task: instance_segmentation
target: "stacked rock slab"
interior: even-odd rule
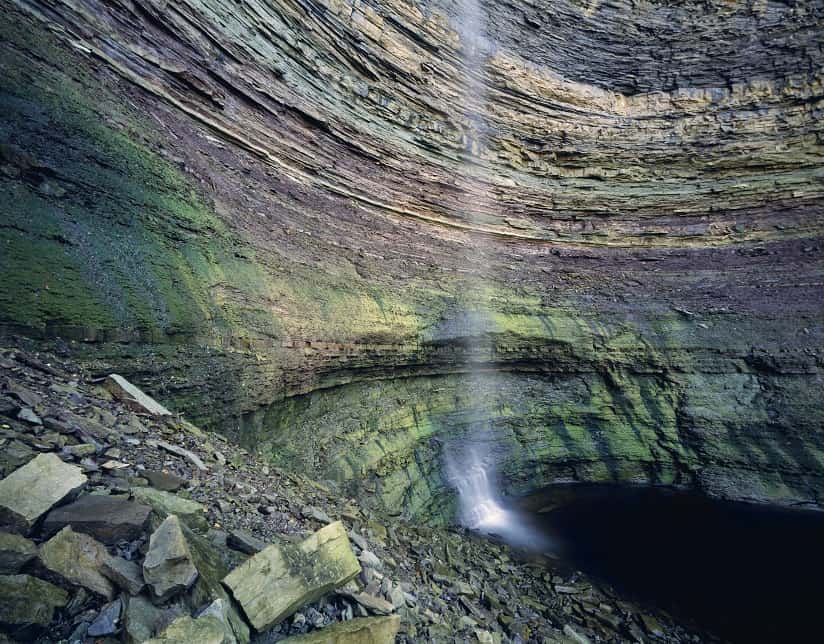
[[[28,533],[39,518],[49,511],[54,506],[81,488],[86,482],[87,478],[78,467],[64,463],[58,456],[52,453],[39,455],[25,465],[16,470],[0,482],[0,527],[17,532]]]
[[[359,573],[361,568],[353,551],[342,523],[335,522],[317,531],[298,544],[272,544],[232,571],[223,582],[243,610],[250,624],[258,631],[262,631],[278,623],[304,605],[315,601],[324,595],[345,584]]]
[[[115,587],[102,573],[103,564],[112,557],[103,545],[88,535],[75,532],[68,526],[40,547],[39,558],[44,567],[67,581],[84,587],[110,600],[115,596]]]

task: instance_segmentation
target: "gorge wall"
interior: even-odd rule
[[[289,1],[143,0],[0,0],[0,322],[6,332],[81,358],[92,370],[123,372],[169,405],[290,467],[344,483],[380,509],[417,518],[448,518],[452,495],[441,474],[443,446],[478,421],[492,425],[506,492],[520,495],[557,481],[632,481],[693,486],[713,496],[820,508],[824,491],[824,437],[821,369],[824,344],[824,2],[488,2],[483,77],[486,103],[467,104],[458,6],[449,2]],[[490,313],[480,327],[467,317],[479,303]],[[466,174],[485,193],[482,200],[466,194]],[[469,396],[465,380],[469,370],[480,373]],[[480,241],[486,249],[479,276],[476,258]]]

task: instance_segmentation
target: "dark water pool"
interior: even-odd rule
[[[685,493],[659,489],[611,488],[591,488],[564,506],[549,513],[533,515],[534,520],[557,545],[562,559],[637,599],[659,607],[722,638],[741,643],[800,643],[824,641],[824,513],[771,509],[745,504],[712,501]]]

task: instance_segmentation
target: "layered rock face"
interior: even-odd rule
[[[442,473],[444,453],[478,423],[489,426],[506,491],[521,494],[556,481],[635,481],[693,485],[712,495],[818,507],[824,486],[822,406],[824,171],[823,120],[824,4],[612,2],[486,3],[487,34],[478,42],[461,33],[460,8],[452,3],[349,2],[126,2],[4,0],[0,44],[0,318],[7,333],[21,333],[137,381],[166,404],[305,471],[346,482],[382,509],[417,517],[448,516],[451,493]],[[469,48],[481,50],[482,69],[466,65]]]

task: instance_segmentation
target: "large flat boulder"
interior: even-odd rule
[[[400,617],[397,615],[376,617],[360,618],[334,624],[313,632],[288,638],[282,641],[282,644],[393,644],[400,625]]]
[[[113,396],[121,401],[128,407],[135,411],[155,415],[164,416],[171,415],[171,412],[147,394],[118,374],[112,374],[107,377],[103,383],[105,387]]]
[[[174,514],[182,521],[191,528],[202,532],[208,529],[208,521],[206,515],[206,508],[201,504],[171,493],[148,487],[138,487],[132,489],[132,494],[135,500],[141,503],[149,505],[162,519]]]
[[[150,506],[132,502],[120,496],[100,495],[86,495],[72,503],[52,510],[46,517],[43,524],[43,531],[47,534],[55,533],[67,525],[71,526],[74,531],[87,534],[106,544],[114,544],[121,540],[131,541],[137,538],[143,533],[148,521],[151,510]]]
[[[205,615],[196,619],[184,614],[173,622],[160,634],[151,640],[147,640],[145,644],[228,644],[223,626],[218,618],[213,615]]]
[[[24,565],[33,559],[37,553],[37,547],[33,542],[19,535],[11,533],[0,533],[0,574],[14,574],[20,571]]]
[[[88,535],[75,532],[68,525],[40,547],[39,557],[43,566],[67,581],[84,587],[110,600],[115,596],[115,587],[102,573],[103,565],[111,556],[103,545]]]
[[[151,587],[153,595],[158,601],[163,601],[191,587],[197,579],[198,572],[193,562],[190,550],[178,518],[172,514],[164,520],[151,536],[148,550],[143,565],[143,576],[146,583]]]
[[[262,631],[281,621],[304,605],[315,601],[324,595],[345,584],[360,572],[360,565],[353,551],[344,527],[340,522],[335,522],[321,529],[298,544],[272,544],[233,570],[223,581],[244,612],[250,624],[258,631]]]
[[[0,622],[15,625],[34,625],[47,626],[53,619],[54,609],[66,606],[68,599],[68,593],[64,590],[47,582],[28,575],[0,575]]]
[[[0,527],[16,532],[27,534],[38,520],[56,505],[81,488],[86,483],[87,478],[79,467],[65,463],[53,453],[39,455],[13,472],[0,482]]]

